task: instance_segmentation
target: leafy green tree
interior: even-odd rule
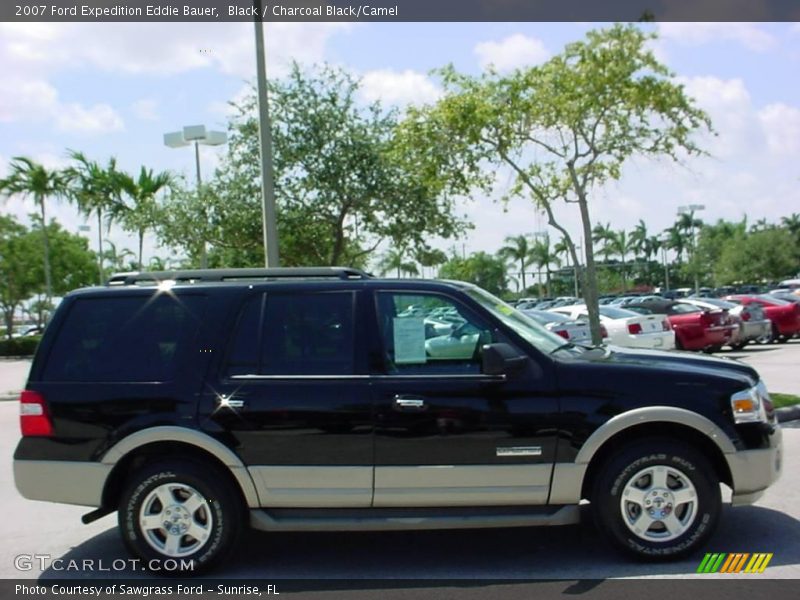
[[[496,257],[484,252],[476,252],[465,258],[454,257],[442,266],[439,272],[439,277],[445,279],[452,279],[470,282],[496,295],[503,295],[507,290],[507,274],[505,262],[502,258]]]
[[[693,103],[668,69],[655,58],[648,45],[654,34],[647,34],[634,25],[617,25],[588,33],[585,40],[569,44],[566,49],[543,64],[504,75],[491,71],[479,77],[459,74],[451,66],[439,71],[446,94],[432,107],[409,112],[409,130],[416,132],[416,146],[441,173],[450,174],[456,181],[486,188],[488,176],[475,173],[485,166],[510,168],[517,178],[507,197],[522,196],[532,199],[546,213],[550,225],[559,231],[569,246],[574,263],[578,258],[570,232],[556,220],[553,208],[556,201],[565,201],[579,210],[585,240],[591,240],[590,190],[621,177],[624,164],[633,156],[669,157],[676,161],[702,152],[691,138],[696,131],[711,128],[709,117]],[[583,285],[594,342],[600,341],[594,249],[587,243]]]
[[[0,310],[2,310],[6,336],[10,339],[13,328],[13,318],[22,301],[30,297],[41,285],[41,280],[37,279],[41,271],[34,262],[40,260],[41,251],[36,251],[32,246],[33,241],[26,227],[16,221],[13,217],[0,215]]]
[[[786,229],[789,232],[793,239],[793,246],[795,258],[798,265],[797,270],[800,274],[800,214],[796,213],[792,213],[791,215],[782,217],[781,222],[782,227]]]
[[[56,170],[50,170],[38,163],[26,157],[14,157],[10,164],[10,172],[8,176],[0,181],[0,195],[8,197],[13,195],[32,196],[35,204],[39,210],[39,220],[42,225],[47,224],[46,213],[46,204],[49,199],[64,196],[66,189],[66,182],[63,172]],[[52,274],[50,264],[50,251],[47,228],[44,226],[42,240],[45,289],[48,300],[52,297]]]
[[[723,284],[777,280],[797,271],[797,263],[793,254],[792,236],[786,229],[776,228],[768,228],[745,234],[738,230],[722,251],[718,264],[718,280]]]
[[[44,231],[38,221],[33,229],[29,229],[11,217],[0,216],[0,306],[8,335],[13,321],[13,316],[23,302],[44,291],[43,280],[43,260],[44,246],[41,240],[46,236],[49,241],[49,248],[52,252],[52,261],[47,265],[52,269],[53,283],[51,292],[61,296],[71,290],[91,284],[96,274],[95,256],[88,248],[88,241],[81,236],[69,233],[52,221]],[[46,307],[51,305],[52,295],[40,299],[42,305]]]
[[[396,138],[397,112],[374,103],[366,105],[358,99],[360,82],[344,71],[327,65],[304,70],[295,64],[287,78],[270,82],[269,93],[278,227],[282,265],[325,264],[361,265],[381,243],[387,241],[396,247],[425,247],[431,237],[450,238],[464,231],[467,223],[454,214],[454,199],[436,177],[421,170],[414,152]],[[260,171],[256,97],[254,92],[233,106],[235,114],[229,125],[229,142],[225,158],[210,184],[208,241],[215,246],[250,257],[262,255]],[[197,210],[186,199],[182,199],[189,215]],[[167,235],[173,241],[181,235]]]
[[[124,194],[123,200],[115,204],[111,213],[122,222],[124,230],[136,232],[138,239],[138,269],[142,269],[142,258],[144,238],[147,231],[156,227],[160,220],[161,211],[156,198],[159,193],[172,188],[175,184],[175,179],[171,173],[167,172],[154,173],[152,169],[147,169],[142,165],[137,179],[126,173],[120,174],[120,187]]]
[[[423,270],[423,277],[425,268],[435,268],[447,262],[447,255],[442,250],[436,249],[430,249],[422,247],[415,250],[415,258]]]
[[[532,260],[532,248],[528,236],[522,235],[516,236],[507,236],[505,239],[505,244],[498,252],[498,256],[503,259],[519,265],[519,271],[521,278],[521,290],[527,289],[526,276],[527,268]]]

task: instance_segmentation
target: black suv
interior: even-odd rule
[[[711,535],[721,513],[720,481],[733,489],[733,504],[753,502],[778,477],[781,466],[781,436],[765,386],[752,368],[734,361],[687,354],[571,345],[484,290],[462,282],[377,279],[352,268],[214,270],[120,274],[103,287],[74,291],[64,299],[41,340],[21,402],[22,437],[14,457],[15,484],[25,498],[97,507],[84,523],[118,510],[120,530],[129,550],[146,561],[172,559],[197,572],[214,565],[232,549],[245,523],[262,530],[314,530],[464,528],[570,524],[579,521],[578,502],[588,500],[600,531],[616,547],[645,558],[677,558],[698,549]]]

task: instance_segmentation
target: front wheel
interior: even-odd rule
[[[223,559],[233,548],[242,524],[241,502],[225,476],[212,466],[198,464],[189,460],[169,460],[159,464],[147,465],[133,475],[122,497],[118,515],[119,525],[123,540],[130,552],[141,559],[145,568],[155,571],[160,575],[191,575],[206,571]]]
[[[721,511],[721,498],[719,482],[710,463],[698,452],[669,440],[640,442],[625,447],[614,455],[602,466],[594,485],[591,500],[593,513],[598,527],[609,541],[620,550],[644,559],[655,560],[677,559],[687,555],[703,545],[714,531]]]

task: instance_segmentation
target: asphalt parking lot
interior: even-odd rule
[[[556,528],[373,533],[247,533],[234,559],[215,573],[215,577],[310,580],[325,579],[352,580],[390,579],[421,580],[486,579],[541,579],[564,580],[622,578],[727,577],[693,575],[703,554],[679,562],[656,564],[631,562],[609,550],[587,517],[582,525]],[[88,509],[24,500],[14,488],[10,459],[18,438],[18,408],[15,402],[0,402],[0,453],[7,458],[0,465],[0,501],[7,517],[0,528],[0,578],[85,578],[93,576],[82,570],[40,569],[36,559],[30,570],[17,570],[14,559],[21,555],[43,555],[61,559],[110,564],[115,560],[129,558],[117,534],[115,514],[86,526],[79,519]],[[726,504],[720,528],[706,549],[711,552],[774,552],[774,558],[760,578],[800,578],[800,475],[796,458],[800,453],[800,430],[788,428],[784,432],[785,464],[783,476],[755,505],[733,508]],[[800,360],[800,339],[785,345],[747,347],[743,352],[722,354],[741,359],[758,367],[771,390],[800,394],[800,380],[795,373]],[[14,390],[9,374],[28,370],[23,361],[0,361],[0,394]],[[146,577],[144,573],[128,569],[99,573],[112,578]]]

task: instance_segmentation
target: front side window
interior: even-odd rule
[[[448,298],[433,294],[413,294],[398,292],[381,292],[377,294],[378,315],[387,371],[400,374],[460,374],[481,372],[480,348],[493,341],[491,329],[481,320]]]

